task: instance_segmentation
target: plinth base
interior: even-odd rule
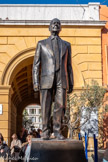
[[[86,162],[85,156],[84,149],[82,141],[76,140],[72,140],[68,139],[60,141],[61,140],[45,140],[39,139],[33,138],[35,139],[32,139],[31,151],[30,156],[30,162]]]

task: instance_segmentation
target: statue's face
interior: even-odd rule
[[[60,20],[55,18],[55,19],[52,20],[50,24],[50,31],[53,32],[58,32],[59,33],[61,29],[61,25]]]

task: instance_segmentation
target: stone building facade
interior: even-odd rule
[[[108,106],[108,7],[105,5],[101,5],[100,8],[100,20],[103,21],[103,20],[106,21],[106,24],[102,30],[102,68],[103,80],[103,84],[106,88],[107,86],[107,93],[105,95],[106,100],[105,104],[107,104]],[[104,117],[104,121],[103,125],[104,129],[104,147],[106,147],[106,142],[108,142],[108,112],[107,112]]]
[[[91,80],[94,79],[98,81],[99,85],[102,85],[102,71],[101,38],[101,31],[104,26],[106,22],[99,20],[99,3],[90,3],[87,5],[0,5],[0,102],[3,106],[3,114],[0,115],[0,131],[7,141],[8,138],[9,142],[12,133],[20,131],[22,124],[22,113],[25,107],[30,104],[39,104],[39,94],[34,94],[33,90],[32,79],[32,67],[33,59],[35,52],[36,45],[38,41],[49,37],[50,33],[48,29],[49,24],[50,20],[56,17],[60,19],[62,24],[62,30],[60,34],[61,38],[71,43],[72,49],[72,63],[74,75],[74,92],[80,92],[85,83],[90,83]]]

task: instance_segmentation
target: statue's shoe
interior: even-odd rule
[[[59,140],[65,140],[65,138],[62,134],[58,133],[59,134],[55,134],[55,137]]]
[[[42,139],[45,140],[49,140],[50,136],[49,138],[49,135],[45,135],[47,136],[43,136]]]

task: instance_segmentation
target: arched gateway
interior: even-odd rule
[[[15,55],[9,62],[6,66],[2,76],[1,79],[1,86],[8,90],[7,93],[7,113],[8,111],[7,117],[9,129],[7,131],[7,135],[20,131],[22,126],[22,113],[25,107],[30,104],[32,103],[36,103],[39,104],[39,95],[38,93],[34,95],[32,83],[32,68],[33,58],[35,50],[35,48],[32,48],[25,50]],[[4,110],[4,105],[3,108]]]

